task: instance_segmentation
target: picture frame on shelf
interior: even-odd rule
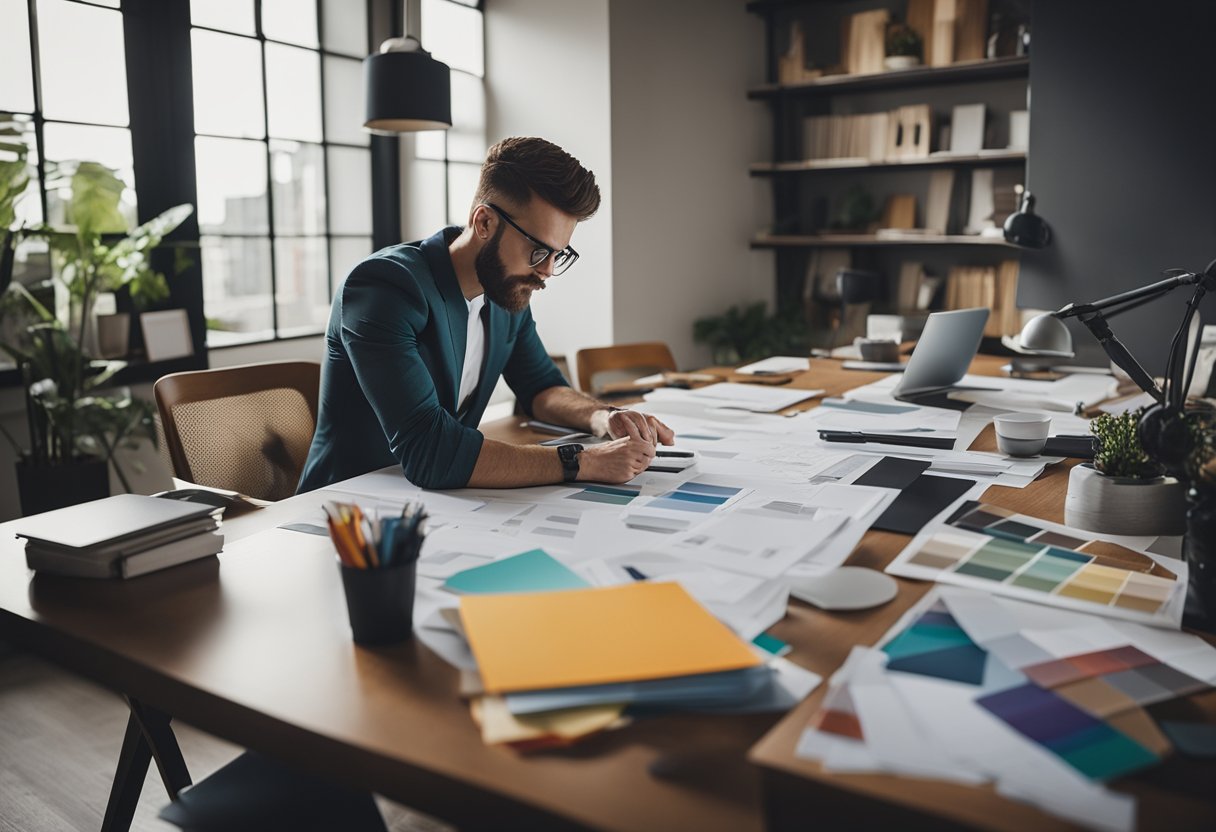
[[[181,308],[140,313],[140,320],[147,360],[153,362],[193,356],[194,350],[192,334],[186,310]]]

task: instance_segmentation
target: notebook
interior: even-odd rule
[[[80,550],[84,549],[119,556],[141,550],[146,536],[193,521],[201,521],[217,511],[216,507],[134,494],[121,494],[48,512],[23,519],[15,524],[15,535],[36,543]]]

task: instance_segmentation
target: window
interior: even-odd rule
[[[362,129],[362,59],[370,50],[366,5],[348,0],[191,0],[191,31],[198,210],[208,345],[220,346],[323,332],[334,288],[357,261],[371,252],[371,157],[367,135]]]
[[[0,0],[0,112],[14,113],[14,124],[25,134],[38,174],[17,207],[26,224],[65,221],[59,164],[75,160],[94,160],[115,168],[136,193],[158,191],[145,206],[164,205],[164,196],[194,192],[207,346],[215,347],[321,333],[326,325],[332,293],[352,267],[372,250],[372,151],[364,129],[362,59],[379,45],[371,38],[372,20],[388,20],[401,12],[397,0],[124,0],[73,0]],[[446,223],[465,223],[486,147],[483,18],[478,0],[422,0],[423,45],[452,67],[453,130],[406,138],[405,239],[426,237]],[[135,176],[149,144],[179,133],[183,118],[158,103],[167,95],[188,89],[193,112],[193,171],[172,152],[161,154],[142,184]],[[176,73],[169,88],[127,70],[132,58],[148,52],[147,38],[165,39],[183,59],[189,44],[192,87]],[[17,253],[17,278],[31,284],[50,276],[50,259],[44,243],[26,239]],[[138,216],[133,196],[122,208],[133,223]],[[156,189],[158,176],[174,178],[173,187]],[[154,29],[130,25],[154,17]]]
[[[433,56],[451,67],[452,112],[453,124],[451,130],[419,133],[415,135],[413,157],[406,169],[407,196],[404,208],[406,237],[411,240],[429,236],[445,224],[462,225],[467,223],[480,169],[487,149],[484,78],[484,34],[483,15],[474,2],[464,3],[457,0],[421,0],[421,42]]]
[[[0,112],[12,114],[4,126],[20,133],[36,173],[15,208],[19,224],[65,223],[64,190],[75,160],[97,161],[116,169],[129,185],[135,185],[128,109],[123,22],[118,0],[90,3],[77,0],[0,0]],[[25,237],[16,249],[14,279],[32,287],[51,276],[50,256],[45,241]],[[79,55],[88,54],[89,84],[81,83]],[[129,222],[135,221],[136,205],[132,199],[121,206]],[[4,367],[14,366],[4,355]]]

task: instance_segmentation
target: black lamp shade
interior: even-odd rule
[[[1042,249],[1051,242],[1051,229],[1044,219],[1034,212],[1035,198],[1028,191],[1024,193],[1020,209],[1006,218],[1003,230],[1005,240],[1018,246],[1034,249]]]
[[[391,133],[446,129],[452,125],[450,70],[447,65],[434,59],[426,52],[420,51],[390,51],[369,56],[363,61],[366,93],[365,127],[374,132]]]

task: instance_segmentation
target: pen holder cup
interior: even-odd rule
[[[415,563],[411,562],[385,568],[362,569],[340,565],[350,623],[355,643],[365,645],[382,645],[404,641],[412,636],[412,620],[415,590]]]

